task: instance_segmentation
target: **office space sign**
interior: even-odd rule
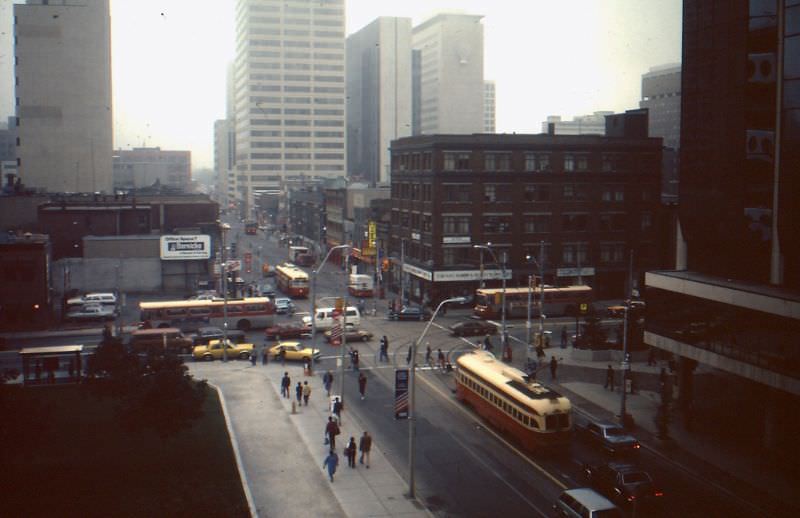
[[[163,235],[160,240],[160,256],[162,260],[201,260],[210,258],[210,235]]]

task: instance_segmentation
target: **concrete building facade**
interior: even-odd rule
[[[389,147],[392,140],[411,135],[412,94],[411,81],[411,18],[380,17],[347,38],[347,136],[348,176],[373,184],[389,182]]]
[[[419,134],[464,134],[481,133],[484,129],[483,26],[480,15],[441,13],[412,28],[412,48],[419,52],[419,64],[412,67],[415,73],[413,79],[418,86],[419,100],[414,118],[419,121]]]
[[[217,200],[221,207],[226,210],[236,203],[235,174],[235,155],[234,127],[230,119],[221,119],[214,122],[214,168],[216,180],[216,186]]]
[[[484,133],[496,133],[496,86],[495,81],[489,80],[484,80]]]
[[[26,186],[49,192],[112,192],[112,109],[109,0],[88,0],[56,3],[43,0],[32,0],[24,4],[14,4],[14,13],[17,137],[17,156],[20,177]]]
[[[559,135],[588,135],[590,134],[601,135],[605,134],[605,117],[614,113],[611,111],[598,111],[588,115],[574,116],[571,121],[563,120],[561,116],[555,115],[548,116],[546,121],[542,123],[542,133],[549,133]]]
[[[649,135],[663,138],[664,146],[675,149],[680,147],[681,78],[681,64],[669,64],[650,68],[648,72],[642,75],[641,98],[640,107],[649,109]]]
[[[188,191],[191,183],[191,151],[163,150],[159,147],[151,148],[134,148],[130,150],[116,150],[113,157],[114,190],[130,190],[150,186],[158,182],[163,186],[170,187],[186,192]]]
[[[238,0],[236,6],[236,57],[234,67],[234,84],[236,181],[247,215],[251,215],[255,200],[262,193],[282,189],[286,181],[344,176],[346,161],[345,136],[345,13],[344,0],[297,0],[290,2],[279,0]]]

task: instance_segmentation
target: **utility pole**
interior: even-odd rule
[[[400,298],[401,306],[405,306],[405,275],[404,268],[405,246],[404,248],[405,239],[401,237],[401,260],[400,277],[401,289]]]
[[[623,373],[620,418],[621,424],[625,427],[627,422],[626,407],[627,384],[628,372],[631,366],[628,356],[628,339],[629,317],[629,303],[624,305],[623,347],[623,354],[622,369]],[[633,250],[631,250],[629,260],[628,283],[628,301],[631,297],[632,281]]]

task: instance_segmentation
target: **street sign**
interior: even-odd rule
[[[409,416],[409,369],[397,369],[395,372],[395,396],[394,407],[395,419],[407,419]]]

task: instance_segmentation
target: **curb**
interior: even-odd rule
[[[258,518],[258,514],[244,469],[241,457],[238,443],[229,415],[225,398],[221,389],[212,383],[207,381],[208,385],[217,391],[231,442],[240,478],[250,512],[251,517]]]

